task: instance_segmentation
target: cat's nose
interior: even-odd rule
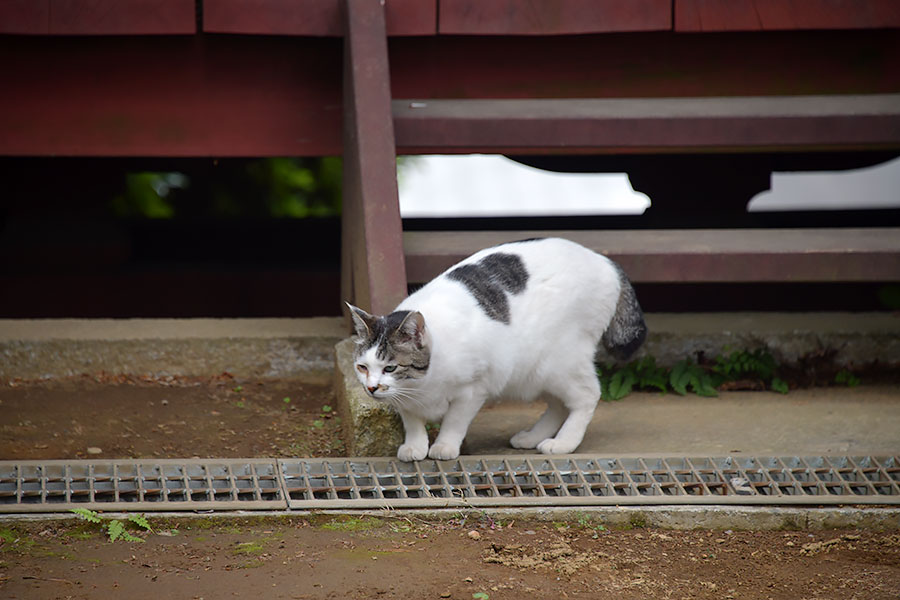
[[[378,388],[378,386],[367,386],[367,388],[370,393],[370,394],[374,395],[374,393]]]

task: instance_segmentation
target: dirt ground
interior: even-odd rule
[[[271,598],[451,598],[468,600],[542,598],[877,599],[900,598],[900,533],[893,531],[667,531],[643,528],[609,529],[585,512],[565,522],[497,521],[487,513],[472,510],[444,519],[424,518],[413,513],[374,512],[371,516],[320,514],[283,517],[190,517],[174,519],[147,514],[152,532],[128,523],[130,533],[144,542],[110,541],[101,524],[72,520],[0,521],[0,599],[198,598],[213,599],[264,595]],[[0,381],[0,459],[187,457],[343,456],[331,387],[297,380],[240,380],[225,375],[209,378],[82,377],[48,382]]]
[[[8,599],[43,599],[156,598],[205,599],[260,597],[294,599],[346,598],[503,600],[576,598],[655,599],[896,599],[900,593],[900,536],[895,532],[852,531],[788,532],[609,530],[586,518],[566,524],[528,521],[495,521],[483,512],[460,513],[448,520],[429,520],[401,515],[186,519],[149,518],[153,532],[136,533],[145,542],[109,542],[96,524],[72,521],[0,522],[0,597]]]
[[[162,458],[217,457],[227,458],[341,456],[345,454],[340,434],[340,420],[334,409],[334,395],[330,385],[288,379],[240,380],[225,374],[215,377],[193,378],[161,378],[118,376],[87,376],[56,380],[0,382],[0,459]]]

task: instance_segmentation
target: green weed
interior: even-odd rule
[[[128,514],[125,521],[117,519],[107,519],[101,518],[97,512],[87,509],[81,508],[71,509],[71,512],[75,514],[80,518],[92,524],[99,525],[101,530],[105,532],[110,542],[114,542],[120,539],[124,541],[143,543],[143,539],[134,535],[127,530],[126,523],[130,523],[144,531],[153,532],[152,528],[144,515],[136,514]]]
[[[718,396],[717,388],[728,382],[748,379],[761,380],[769,389],[782,393],[788,393],[788,384],[777,376],[778,366],[773,356],[765,348],[751,351],[739,350],[717,357],[711,362],[705,361],[701,364],[690,358],[683,359],[669,369],[657,365],[654,357],[647,356],[621,366],[609,365],[598,365],[597,372],[600,380],[603,399],[609,401],[622,399],[636,389],[649,391],[654,390],[664,393],[671,392],[681,395],[692,393],[707,397]]]
[[[379,528],[384,524],[382,520],[372,517],[362,517],[364,518],[348,517],[350,518],[335,519],[321,525],[322,529],[334,531],[351,532],[366,531]]]
[[[849,387],[853,387],[858,386],[861,382],[860,378],[856,376],[847,370],[844,369],[835,374],[834,382],[838,384],[844,384]]]

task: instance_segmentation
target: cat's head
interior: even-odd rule
[[[348,304],[355,328],[354,370],[358,379],[372,397],[382,400],[397,400],[400,404],[416,390],[427,373],[431,355],[430,340],[423,315],[415,311],[397,311],[385,316],[374,316],[357,307]]]

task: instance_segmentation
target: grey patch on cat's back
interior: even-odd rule
[[[485,257],[476,263],[461,265],[448,273],[447,277],[451,280],[460,282],[466,287],[489,318],[506,324],[510,324],[510,314],[508,292],[515,295],[524,292],[529,276],[523,261],[518,255],[496,252]]]

